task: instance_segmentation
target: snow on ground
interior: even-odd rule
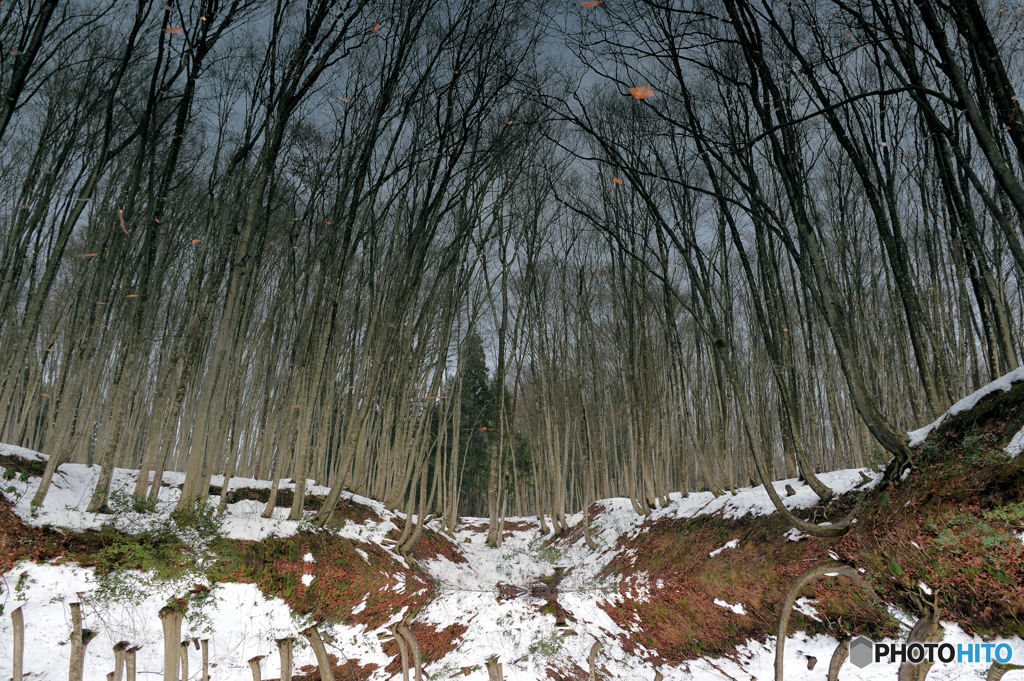
[[[1011,440],[1007,445],[1005,449],[1006,453],[1012,458],[1016,458],[1024,448],[1024,427],[1021,430],[1017,431]]]
[[[805,597],[800,597],[796,599],[793,609],[809,618],[820,622],[821,620],[817,611],[814,607],[814,603],[818,601]]]
[[[726,550],[736,548],[739,544],[739,539],[734,539],[729,541],[721,547],[708,553],[709,557],[713,557],[721,553]]]
[[[25,448],[10,444],[0,443],[0,455],[16,457],[31,461],[43,461],[47,460],[48,456],[44,454]]]
[[[735,659],[723,658],[714,660],[702,659],[686,663],[678,668],[660,668],[666,681],[726,680],[747,681],[774,679],[775,638],[771,637],[765,643],[749,642],[739,647]],[[827,673],[828,665],[837,644],[837,640],[825,635],[809,636],[801,631],[786,638],[784,660],[785,680],[790,681],[820,681]],[[928,674],[929,681],[964,681],[970,679],[984,680],[989,663],[965,664],[936,662]],[[844,681],[878,681],[896,679],[899,663],[873,663],[861,669],[848,662],[841,667],[840,678]],[[983,642],[980,637],[970,636],[953,623],[942,622],[945,633],[944,641],[954,644]],[[1007,642],[1012,646],[1014,661],[1024,659],[1024,640],[1014,639]],[[1024,672],[1014,670],[1003,677],[1006,681],[1018,681],[1024,678]],[[807,669],[810,656],[817,660],[813,670]],[[884,639],[889,643],[895,643],[890,639]]]
[[[486,547],[485,519],[469,519],[451,536],[468,562],[455,563],[441,556],[422,565],[439,586],[441,595],[425,607],[419,617],[443,627],[455,621],[468,627],[457,649],[426,670],[433,674],[442,669],[475,667],[468,679],[487,679],[482,660],[497,654],[508,681],[543,679],[547,664],[588,668],[588,656],[595,639],[604,644],[596,659],[608,672],[608,678],[651,679],[655,670],[638,655],[625,653],[618,639],[631,633],[620,628],[600,606],[623,599],[646,600],[652,594],[646,573],[638,573],[620,584],[618,578],[598,577],[600,572],[619,552],[615,547],[620,536],[635,536],[646,521],[661,518],[684,518],[720,513],[728,518],[772,513],[775,509],[763,487],[753,487],[715,498],[711,493],[670,494],[668,504],[645,517],[636,515],[628,498],[614,498],[597,501],[601,511],[591,525],[591,535],[598,548],[592,551],[582,538],[572,544],[543,542],[535,518],[508,518],[507,524],[531,529],[508,531],[500,548]],[[542,577],[553,574],[558,566],[567,568],[559,587],[558,603],[571,614],[572,622],[564,629],[557,628],[554,615],[540,613],[544,599],[524,597],[498,600],[499,584],[515,586],[524,592]],[[877,484],[879,474],[868,469],[850,469],[821,474],[820,479],[838,494]],[[728,661],[692,662],[677,668],[660,668],[666,679],[727,679],[715,668],[735,663]],[[813,491],[797,478],[774,483],[788,508],[807,508],[820,501]],[[770,669],[774,649],[758,648]],[[740,541],[735,538],[709,555],[737,547]],[[571,527],[583,520],[582,512],[566,516]],[[719,602],[740,615],[745,611],[742,605]],[[807,679],[818,678],[806,670],[806,660],[802,666]],[[793,487],[795,495],[786,496],[786,484]],[[737,678],[752,679],[737,669]],[[872,479],[864,484],[861,470]],[[806,678],[795,672],[793,679]]]
[[[1005,392],[1010,390],[1013,384],[1024,380],[1024,367],[1020,367],[1015,370],[1000,377],[952,405],[948,410],[932,423],[913,431],[908,432],[910,439],[909,446],[914,447],[922,444],[929,434],[936,428],[948,417],[971,409],[984,397],[999,390]]]
[[[156,506],[156,514],[131,512],[131,495],[138,477],[138,470],[115,468],[111,483],[110,505],[118,511],[115,515],[90,513],[85,510],[99,476],[100,466],[65,463],[58,466],[43,505],[32,509],[31,502],[40,480],[31,476],[26,482],[17,477],[2,484],[3,493],[14,502],[14,510],[26,524],[34,526],[48,525],[77,531],[99,529],[106,524],[113,524],[116,529],[128,533],[142,531],[173,510],[178,501],[185,474],[173,471],[165,471]],[[296,534],[304,521],[288,520],[290,509],[277,507],[270,518],[261,518],[265,504],[259,501],[244,499],[227,505],[220,530],[227,538],[256,541],[273,536],[290,536]],[[382,503],[343,491],[342,497],[369,507],[384,518],[386,522],[346,523],[337,533],[352,539],[379,543],[390,530],[396,527],[394,514],[387,510]],[[47,455],[6,444],[0,444],[0,456],[17,456],[37,461],[46,460]],[[229,490],[245,488],[271,488],[271,482],[233,476],[228,485]],[[326,495],[330,489],[308,480],[307,494]],[[279,485],[280,490],[294,489],[294,481],[285,478]],[[211,485],[222,486],[224,476],[211,477]],[[211,496],[210,505],[219,504],[219,496]],[[308,521],[313,513],[306,511],[304,520]]]
[[[736,489],[735,494],[727,493],[716,498],[709,492],[697,492],[683,496],[678,493],[671,494],[669,507],[653,511],[650,517],[654,519],[663,517],[686,518],[720,513],[727,519],[736,519],[749,515],[759,516],[774,513],[775,509],[768,494],[762,486]],[[855,489],[870,489],[880,481],[881,474],[871,469],[860,468],[833,471],[818,474],[819,480],[840,496]],[[809,486],[796,478],[773,481],[773,486],[787,508],[792,510],[811,507],[821,501]],[[794,495],[788,495],[786,485],[793,487]],[[864,483],[861,472],[871,479],[870,483]]]
[[[736,614],[742,615],[746,615],[746,610],[742,604],[731,604],[721,599],[715,598],[714,603],[719,606],[730,610]]]
[[[38,679],[61,679],[67,672],[70,650],[67,637],[71,627],[69,603],[82,602],[83,627],[97,632],[97,637],[87,646],[84,681],[102,681],[113,668],[112,646],[123,640],[142,647],[137,654],[137,670],[141,679],[160,677],[163,667],[163,638],[158,612],[178,591],[150,581],[148,592],[137,602],[115,602],[94,596],[97,585],[93,570],[67,565],[41,565],[21,562],[3,577],[12,592],[6,593],[5,613],[22,605],[25,625],[25,672]],[[306,664],[315,664],[315,656],[298,632],[311,623],[294,615],[283,600],[265,597],[255,585],[226,583],[212,589],[213,602],[201,611],[192,606],[185,619],[182,632],[184,639],[208,639],[212,677],[221,681],[250,681],[252,677],[247,661],[257,655],[268,655],[261,663],[265,679],[281,675],[275,639],[291,636],[297,639],[294,657],[295,669]],[[384,666],[388,661],[376,632],[368,632],[361,626],[331,625],[320,630],[334,641],[327,648],[344,661],[345,655]],[[9,618],[0,619],[0,678],[10,678],[12,634]],[[190,671],[197,675],[200,670],[200,652],[190,647]]]
[[[469,518],[450,536],[468,562],[457,564],[441,556],[421,564],[437,585],[436,596],[416,617],[441,629],[457,623],[467,627],[454,651],[424,667],[432,679],[486,680],[485,659],[497,654],[507,681],[532,681],[547,676],[546,668],[587,668],[593,642],[602,642],[595,659],[610,679],[651,679],[655,670],[643,658],[644,649],[627,654],[620,642],[639,629],[636,624],[623,631],[600,606],[626,597],[641,600],[651,596],[647,573],[638,573],[623,581],[598,574],[618,554],[617,539],[638,534],[647,520],[720,514],[729,519],[775,512],[763,488],[754,486],[716,497],[706,492],[669,495],[668,503],[645,517],[638,516],[626,498],[597,501],[601,511],[591,525],[594,551],[583,541],[546,543],[534,518],[511,518],[501,547],[486,547],[486,520]],[[144,645],[137,658],[141,677],[160,675],[162,647],[158,612],[171,596],[180,595],[181,585],[153,585],[134,603],[100,598],[92,570],[77,567],[21,563],[4,575],[4,613],[24,602],[27,670],[39,678],[61,679],[67,673],[69,602],[82,601],[85,626],[100,633],[88,649],[85,681],[102,681],[112,665],[111,646],[121,639]],[[263,676],[269,679],[279,674],[274,638],[296,636],[295,667],[314,663],[312,652],[297,633],[309,623],[291,613],[284,601],[264,597],[253,584],[215,585],[210,603],[186,621],[185,637],[209,638],[213,677],[219,681],[247,681],[251,676],[246,660],[264,654]],[[27,523],[79,529],[99,527],[113,516],[83,512],[98,474],[98,466],[61,465],[42,509],[28,505],[39,481],[6,480],[0,488],[15,504],[14,509]],[[691,660],[676,667],[660,667],[666,681],[726,679],[741,681],[773,678],[774,641],[747,643],[732,658]],[[227,506],[222,528],[230,538],[253,539],[296,533],[302,521],[287,521],[288,509],[278,508],[270,519],[261,518],[264,503],[245,500]],[[787,680],[819,680],[837,643],[832,638],[795,633],[786,640]],[[338,625],[322,628],[339,659],[387,665],[381,642],[389,637],[386,625],[376,630]],[[339,534],[389,547],[383,538],[403,518],[374,501],[348,494],[355,501],[371,506],[385,520],[343,524]],[[120,529],[134,531],[173,509],[184,476],[168,471],[155,515],[120,511],[113,518]],[[540,612],[545,600],[529,596],[529,589],[558,567],[565,571],[558,589],[558,604],[570,614],[565,626],[558,626],[554,615]],[[879,474],[863,468],[821,473],[821,480],[838,494],[875,485]],[[773,483],[787,507],[798,510],[818,503],[817,497],[806,484],[791,478]],[[862,670],[846,664],[841,675],[850,681],[895,677],[894,665],[872,665]],[[937,665],[929,679],[980,678],[986,666]],[[0,679],[10,676],[10,618],[0,618]],[[113,486],[115,503],[134,487],[136,471],[116,469]],[[271,482],[232,477],[228,488],[268,488]],[[44,455],[0,444],[0,453],[43,461]],[[975,641],[953,625],[947,625],[947,641]],[[1024,641],[1013,640],[1014,660],[1024,660]],[[717,604],[741,615],[745,607],[715,598]],[[814,612],[812,602],[804,598],[796,607],[807,615]],[[709,556],[739,546],[735,537]],[[309,480],[309,492],[323,495],[328,491]],[[370,593],[351,611],[356,615],[366,607]],[[582,512],[567,517],[572,527],[583,520]],[[807,656],[817,657],[816,671],[807,669]],[[520,595],[499,597],[499,585]],[[189,664],[194,673],[199,669],[198,651]],[[379,668],[372,679],[382,681],[390,677]],[[294,487],[291,480],[283,480],[281,488]],[[431,528],[443,532],[436,519]],[[865,485],[861,472],[872,478]],[[796,493],[787,496],[787,483]]]
[[[799,541],[808,537],[808,535],[800,531],[794,527],[786,531],[783,535],[788,541]]]

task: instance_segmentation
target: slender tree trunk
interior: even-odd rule
[[[292,677],[294,639],[290,638],[283,638],[276,641],[278,648],[280,659],[280,666],[281,670],[280,681],[291,681]]]
[[[81,603],[70,603],[73,629],[71,636],[71,648],[69,668],[69,681],[83,681],[85,655],[87,646],[96,635],[94,631],[82,628]]]
[[[20,606],[11,612],[12,627],[13,633],[12,666],[12,681],[22,681],[23,671],[24,639],[24,621],[22,608]]]

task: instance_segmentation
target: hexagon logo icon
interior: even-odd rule
[[[863,636],[859,636],[850,641],[849,652],[849,660],[856,666],[860,668],[864,668],[873,661],[873,655],[874,645],[871,640]]]

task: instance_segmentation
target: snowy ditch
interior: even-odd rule
[[[509,519],[510,526],[530,528],[508,531],[501,547],[487,548],[481,521],[471,520],[450,537],[467,561],[457,563],[440,556],[420,564],[434,582],[434,596],[413,618],[440,631],[455,624],[465,628],[452,651],[423,667],[430,679],[489,679],[484,660],[496,656],[508,681],[544,679],[550,670],[566,675],[588,669],[591,655],[604,678],[653,679],[657,670],[666,679],[771,679],[774,643],[747,642],[728,658],[691,660],[677,666],[652,667],[642,646],[622,646],[640,627],[615,623],[605,609],[623,598],[646,600],[662,586],[641,572],[622,580],[601,576],[601,571],[620,551],[618,539],[638,534],[644,520],[718,514],[728,519],[774,511],[764,489],[748,488],[716,498],[709,493],[675,494],[647,519],[637,517],[627,499],[605,499],[591,532],[598,549],[589,549],[584,541],[547,543],[537,530],[535,519]],[[9,613],[22,606],[26,631],[25,669],[29,679],[66,678],[69,654],[70,602],[81,602],[84,625],[98,634],[86,651],[85,681],[102,681],[113,667],[112,646],[123,640],[137,646],[138,679],[162,676],[162,632],[157,613],[163,605],[193,585],[156,582],[138,575],[145,587],[132,602],[103,600],[94,570],[71,565],[20,563],[3,575],[3,617],[0,621],[0,680],[11,676],[12,628]],[[214,584],[204,606],[185,617],[183,639],[207,639],[211,677],[217,681],[248,681],[252,676],[247,660],[261,654],[263,679],[281,674],[274,641],[287,637],[296,638],[294,668],[315,664],[314,654],[298,633],[313,623],[251,584]],[[25,523],[81,530],[99,528],[112,517],[83,512],[96,477],[95,467],[62,465],[43,507],[34,511],[29,505],[36,479],[4,481],[3,491]],[[406,614],[403,609],[374,630],[361,625],[319,624],[329,651],[339,662],[358,661],[358,666],[377,665],[370,679],[402,678],[383,670],[393,659],[384,650],[392,629]],[[254,540],[296,534],[304,523],[286,520],[288,509],[278,509],[271,518],[261,518],[262,502],[240,501],[228,505],[221,531],[230,538]],[[824,672],[808,670],[808,658],[827,661],[838,642],[826,636],[809,637],[796,631],[786,641],[787,679],[819,679]],[[374,501],[357,497],[356,501],[370,506],[385,520],[346,524],[336,532],[351,539],[386,546],[385,535],[401,523],[401,518]],[[114,520],[126,532],[143,527],[172,508],[179,492],[171,486],[162,488],[156,514],[119,513]],[[557,589],[557,602],[566,618],[544,611],[545,600],[529,591],[560,566],[569,568]],[[812,490],[795,479],[775,482],[787,506],[805,508],[818,501]],[[821,474],[822,481],[841,493],[864,485],[860,469]],[[114,490],[130,490],[137,473],[120,469],[115,472]],[[937,665],[928,678],[941,680],[957,678],[964,669]],[[878,678],[879,668],[860,670],[846,665],[843,679]],[[981,641],[946,623],[946,641]],[[741,617],[745,605],[715,598],[715,604]],[[0,455],[34,458],[38,454],[0,445]],[[268,482],[235,478],[230,487],[269,486]],[[192,678],[199,679],[199,652],[190,648]],[[394,579],[394,590],[422,591],[422,586]],[[733,550],[739,541],[731,538],[710,555]],[[803,599],[796,608],[814,617],[813,602]],[[369,593],[350,610],[356,616],[367,607]],[[1016,659],[1024,659],[1024,644],[1011,641]],[[317,561],[308,552],[300,559],[313,571]],[[167,473],[164,481],[180,484],[180,474]],[[317,579],[310,573],[306,586],[317,589]],[[503,585],[518,595],[502,598]],[[581,513],[568,518],[572,526],[580,522]],[[360,557],[370,563],[372,558],[359,548]],[[326,491],[312,485],[312,494]]]

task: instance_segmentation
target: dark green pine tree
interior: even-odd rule
[[[496,436],[495,427],[497,404],[490,384],[482,339],[474,332],[468,335],[463,346],[463,364],[461,394],[460,455],[462,463],[462,477],[460,491],[460,515],[483,516],[487,514],[486,496],[490,458]]]

